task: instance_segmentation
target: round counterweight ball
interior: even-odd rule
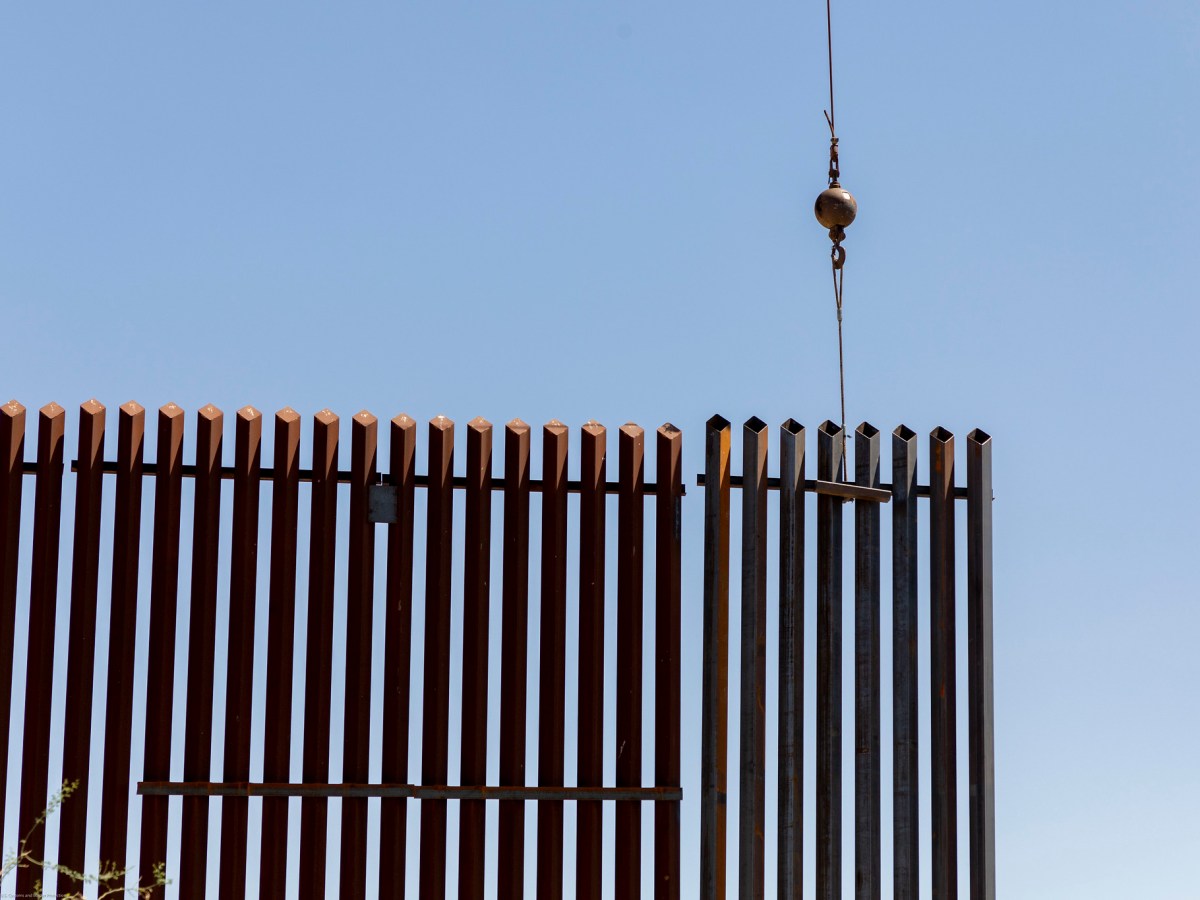
[[[828,229],[848,226],[854,221],[857,211],[857,203],[851,194],[839,185],[835,184],[824,191],[817,198],[815,205],[815,214],[817,219],[822,226]]]

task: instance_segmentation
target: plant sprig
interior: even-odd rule
[[[35,820],[21,839],[17,849],[6,853],[0,871],[0,885],[13,872],[20,869],[50,870],[74,883],[74,890],[55,894],[59,900],[85,900],[85,890],[90,885],[99,885],[97,900],[112,900],[119,897],[151,898],[155,890],[170,883],[166,875],[165,861],[153,865],[150,884],[127,888],[124,884],[130,868],[122,868],[111,862],[101,862],[99,873],[91,874],[76,871],[60,864],[36,858],[27,845],[38,828],[43,828],[48,820],[78,788],[78,781],[67,781],[51,797],[46,807]],[[40,878],[34,882],[34,898],[43,899],[43,884]]]

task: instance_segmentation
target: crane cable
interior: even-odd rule
[[[842,478],[846,480],[847,467],[846,446],[845,370],[843,340],[843,294],[845,251],[840,243],[845,231],[839,226],[829,231],[833,244],[831,252],[832,275],[838,327],[839,381],[841,413],[842,443]],[[834,79],[832,44],[831,0],[826,0],[828,80],[829,86],[829,110],[824,114],[831,134],[828,182],[830,188],[838,187],[840,175],[837,139],[835,125]]]
[[[835,132],[834,124],[835,120],[833,74],[832,45],[831,10],[831,0],[827,0],[827,51],[830,101],[829,110],[826,116],[831,132],[831,137]],[[836,146],[836,137],[832,138]]]

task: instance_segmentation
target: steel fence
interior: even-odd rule
[[[928,498],[930,539],[930,647],[932,896],[939,900],[958,896],[957,856],[954,507],[957,499],[967,502],[970,843],[970,897],[995,900],[991,509],[991,438],[975,429],[967,438],[968,479],[965,488],[955,484],[953,435],[939,427],[930,436],[930,485],[917,484],[917,434],[901,425],[892,434],[892,484],[881,484],[880,431],[866,422],[855,431],[855,480],[845,480],[844,430],[828,420],[817,431],[817,479],[806,480],[805,429],[792,419],[780,426],[780,477],[768,477],[769,426],[755,417],[743,425],[743,475],[731,475],[731,423],[718,416],[707,423],[705,468],[704,607],[704,674],[701,824],[701,897],[726,897],[728,756],[730,536],[731,488],[741,492],[741,615],[737,838],[737,890],[740,897],[765,897],[767,654],[767,504],[771,491],[778,499],[778,715],[777,897],[802,897],[804,832],[803,824],[805,504],[808,493],[816,496],[816,756],[815,883],[818,900],[842,900],[842,814],[843,682],[847,671],[854,673],[854,898],[881,897],[881,580],[880,504],[892,503],[893,897],[914,900],[919,896],[918,686],[918,498]],[[854,660],[843,666],[843,503],[854,502]]]
[[[522,897],[530,859],[538,898],[563,896],[565,802],[576,804],[573,896],[640,896],[644,872],[652,872],[656,897],[679,897],[681,863],[682,432],[668,423],[654,432],[656,483],[645,481],[645,432],[634,424],[617,430],[616,481],[608,481],[608,431],[592,421],[578,431],[579,480],[568,479],[570,429],[555,420],[541,428],[541,478],[531,473],[531,427],[516,419],[503,428],[503,473],[493,474],[493,426],[481,418],[467,424],[465,475],[455,474],[455,424],[442,416],[429,422],[425,472],[417,472],[418,422],[402,414],[390,422],[386,472],[379,470],[379,422],[365,410],[350,419],[350,470],[339,470],[340,419],[326,409],[311,421],[311,468],[301,468],[301,415],[288,408],[275,414],[272,465],[262,461],[264,415],[249,406],[236,413],[232,465],[225,465],[223,412],[210,405],[196,412],[193,461],[184,463],[185,411],[171,403],[158,410],[155,460],[144,461],[146,411],[135,402],[119,407],[116,461],[105,460],[106,409],[92,400],[79,410],[63,739],[62,777],[100,795],[100,859],[139,858],[144,870],[167,857],[169,797],[183,797],[179,896],[242,896],[249,853],[258,855],[261,897],[284,894],[290,797],[300,798],[300,881],[312,892],[325,884],[328,799],[341,798],[340,895],[366,896],[368,798],[380,798],[378,894],[401,897],[411,863],[423,898],[446,896],[448,864],[456,867],[460,897]],[[779,430],[779,476],[768,476],[769,426],[754,417],[743,426],[742,476],[731,473],[731,423],[714,416],[705,436],[703,582],[703,688],[700,780],[701,896],[726,896],[731,491],[740,490],[741,532],[737,851],[739,896],[766,895],[767,711],[778,716],[778,897],[801,897],[803,879],[805,502],[815,494],[817,533],[816,888],[822,900],[842,897],[842,688],[845,671],[854,673],[854,897],[881,896],[881,504],[892,505],[893,896],[918,897],[918,499],[929,501],[932,896],[954,898],[957,887],[954,505],[966,500],[971,897],[995,898],[992,684],[991,439],[978,429],[967,436],[967,485],[955,483],[953,435],[939,427],[930,435],[930,485],[917,484],[917,435],[902,425],[892,433],[892,483],[881,483],[880,432],[866,423],[854,434],[855,477],[844,478],[844,434],[828,421],[817,430],[817,479],[806,480],[805,429],[790,419]],[[0,411],[0,667],[13,665],[24,478],[34,477],[26,675],[18,820],[34,822],[48,797],[66,411],[53,403],[38,412],[36,461],[25,462],[26,409],[14,401]],[[172,772],[171,753],[181,542],[191,536],[183,766]],[[104,735],[91,735],[102,532],[112,533]],[[145,479],[153,491],[146,696],[134,696],[135,650]],[[778,502],[778,698],[767,697],[768,503]],[[83,798],[61,808],[58,864],[83,871],[89,803]],[[140,848],[127,848],[134,704],[145,708]],[[844,503],[853,502],[854,660],[842,666]],[[606,541],[616,505],[616,677],[605,678]],[[307,556],[303,723],[292,722],[299,562]],[[373,634],[384,632],[381,778],[371,781]],[[493,556],[500,558],[499,716],[488,712]],[[335,596],[345,596],[344,703],[332,707]],[[260,534],[269,516],[267,635],[255,636]],[[221,796],[219,883],[207,885],[210,801]],[[486,803],[498,802],[496,883],[485,884]],[[227,670],[216,673],[218,596],[228,588]],[[343,716],[342,782],[330,783],[331,718]],[[251,782],[251,722],[265,722],[262,782]],[[451,666],[461,682],[460,746],[450,746]],[[452,583],[462,589],[462,655],[451,654]],[[409,784],[409,733],[420,710],[421,783]],[[407,801],[420,803],[419,859],[407,859]],[[576,784],[565,783],[567,708],[575,710]],[[262,797],[261,846],[247,846],[250,797]],[[615,856],[606,872],[601,848],[606,803],[615,823]],[[265,652],[266,705],[252,706],[254,662]],[[642,860],[642,803],[653,807],[653,859]],[[537,646],[529,646],[531,560],[538,580]],[[653,784],[643,785],[646,718],[653,722]],[[653,624],[653,690],[646,691],[643,634]],[[222,779],[211,782],[213,730],[223,731]],[[525,802],[537,802],[536,847],[525,847]],[[447,847],[447,803],[459,803],[458,847]],[[373,621],[377,563],[383,566],[385,620]],[[414,596],[415,547],[424,544],[424,600]],[[303,731],[301,780],[291,780],[292,735]],[[527,727],[537,722],[537,771],[527,771]],[[299,547],[302,483],[309,503],[306,553]],[[92,740],[103,742],[103,771],[88,778]],[[111,522],[101,522],[106,478],[115,477]],[[224,723],[213,722],[216,679],[224,682]],[[16,892],[31,892],[40,871],[21,868]],[[578,612],[578,645],[567,647],[568,607]],[[644,601],[644,560],[655,563],[650,608]],[[576,696],[567,697],[567,654],[575,654]],[[228,584],[218,577],[221,541],[228,541]],[[338,486],[349,486],[348,517],[339,522]],[[615,758],[615,784],[604,784],[605,747]],[[8,716],[0,714],[0,754],[9,750]],[[222,517],[225,481],[232,481],[232,517]],[[526,697],[530,671],[539,679],[536,709]],[[413,633],[414,605],[423,602],[424,634]],[[540,528],[531,529],[531,494],[539,494]],[[502,502],[500,534],[493,536],[493,499]],[[615,728],[605,733],[605,697],[615,709]],[[30,853],[42,859],[44,835],[34,830]],[[412,666],[423,667],[421,697],[412,690]],[[488,758],[498,759],[499,784],[488,785]],[[568,587],[568,557],[577,560],[577,590]],[[0,713],[11,703],[11,680],[3,680]],[[335,554],[340,536],[347,550],[342,574]],[[269,509],[259,509],[263,484],[270,483]],[[386,528],[386,550],[375,553],[379,527]],[[457,756],[460,784],[448,783]]]

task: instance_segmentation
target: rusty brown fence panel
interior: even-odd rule
[[[464,785],[482,785],[487,783],[488,650],[489,646],[491,519],[492,425],[482,418],[475,418],[467,426],[467,481],[465,510],[462,711],[460,779]],[[486,808],[485,802],[471,800],[460,803],[459,897],[483,899],[485,892],[484,875]]]
[[[340,419],[328,409],[314,416],[313,436],[306,659],[302,780],[307,783],[328,782],[329,767],[335,548],[336,543],[339,425]],[[320,891],[325,883],[328,804],[324,798],[304,798],[301,811],[300,882]]]
[[[170,779],[171,734],[172,728],[183,463],[184,411],[175,404],[166,404],[158,413],[153,546],[143,776],[145,781],[166,781]],[[139,878],[144,879],[153,866],[167,861],[168,798],[164,796],[145,796],[142,802]]]
[[[606,429],[595,422],[589,422],[581,428],[580,529],[579,543],[578,692],[577,782],[580,787],[599,787],[603,785],[604,650],[605,608],[604,588],[605,574]],[[576,898],[599,900],[603,886],[602,857],[603,804],[598,801],[580,801],[577,805]]]
[[[365,410],[355,415],[352,421],[346,628],[346,656],[343,747],[343,781],[361,784],[369,780],[372,631],[374,568],[374,528],[368,517],[369,487],[375,483],[377,463],[377,418]],[[366,896],[367,800],[363,798],[344,799],[342,806],[340,886],[341,897]]]
[[[567,490],[568,430],[562,423],[552,419],[543,429],[541,594],[538,715],[539,727],[538,784],[542,787],[562,787],[564,782],[565,678],[565,645],[567,590]],[[537,896],[542,900],[561,898],[563,891],[563,801],[550,799],[539,801],[537,836]]]
[[[428,785],[447,783],[448,742],[453,495],[454,423],[440,415],[429,423],[429,461],[423,712],[422,781]],[[421,805],[421,828],[420,896],[426,900],[443,897],[446,892],[447,807],[445,801],[433,801]]]
[[[106,417],[106,407],[91,399],[80,407],[75,506],[66,702],[62,767],[63,782],[77,783],[75,801],[64,805],[60,814],[59,863],[76,873],[84,870],[95,650],[104,446]]]
[[[529,550],[530,480],[530,427],[517,418],[505,428],[505,472],[503,525],[501,701],[500,748],[500,780],[503,785],[526,786]],[[499,808],[498,849],[498,896],[518,898],[524,895],[525,821],[525,802],[521,800],[500,800]]]
[[[295,633],[299,480],[300,416],[288,406],[276,413],[274,433],[267,655],[267,665],[263,765],[264,780],[271,782],[290,780],[293,683],[293,658]],[[266,798],[262,806],[259,892],[262,897],[282,896],[285,892],[289,801],[285,798]]]
[[[221,472],[223,413],[210,404],[197,412],[196,460],[187,685],[183,773],[185,781],[205,781],[211,777],[211,745],[213,710],[216,614],[217,610],[219,533],[222,483]],[[180,896],[186,900],[205,897],[208,860],[208,840],[209,802],[207,798],[185,797],[183,801],[183,820],[180,877]]]
[[[682,432],[669,422],[657,430],[655,504],[656,614],[655,787],[665,791],[681,786],[681,609],[682,511]],[[680,895],[680,801],[671,798],[654,804],[655,840],[655,897],[661,900],[677,900]]]
[[[0,710],[5,711],[0,716],[0,758],[8,760],[9,742],[9,717],[6,713],[11,705],[15,618],[16,613],[23,477],[26,409],[14,399],[0,408],[0,521]],[[0,812],[7,807],[7,778],[0,780]]]
[[[617,553],[617,649],[615,750],[617,787],[633,787],[641,785],[643,761],[643,595],[644,485],[644,430],[636,425],[626,423],[619,431],[619,487]],[[642,808],[639,802],[618,802],[615,808],[615,847],[614,896],[620,900],[630,900],[641,896],[641,868]]]
[[[262,421],[261,412],[246,406],[235,417],[235,464],[229,600],[228,640],[223,768],[225,781],[248,781],[250,776],[251,734],[255,615],[257,580]],[[248,799],[228,798],[222,804],[219,894],[223,897],[237,897],[245,893]]]
[[[66,410],[52,402],[39,411],[28,639],[19,821],[33,823],[46,808],[57,592]],[[32,868],[20,868],[17,873],[16,893],[33,896],[34,882],[42,880],[42,873]],[[43,829],[35,829],[26,847],[35,859],[45,859],[45,837]]]
[[[381,773],[384,783],[402,783],[408,781],[413,579],[415,458],[417,422],[407,415],[400,415],[392,419],[390,433],[390,482],[396,489],[395,521],[388,526],[384,665],[383,680],[383,747]],[[406,874],[407,808],[405,799],[383,799],[380,810],[380,852],[379,897],[403,898]]]
[[[0,758],[7,760],[9,748],[9,717],[7,713],[11,705],[15,618],[16,612],[23,480],[26,408],[14,400],[0,407],[0,517],[0,705]],[[0,813],[7,807],[7,778],[0,780]]]
[[[127,858],[127,837],[129,800],[131,743],[134,695],[135,650],[141,518],[145,412],[139,404],[131,402],[119,407],[117,467],[111,583],[103,778],[101,796],[100,858],[123,867]]]

